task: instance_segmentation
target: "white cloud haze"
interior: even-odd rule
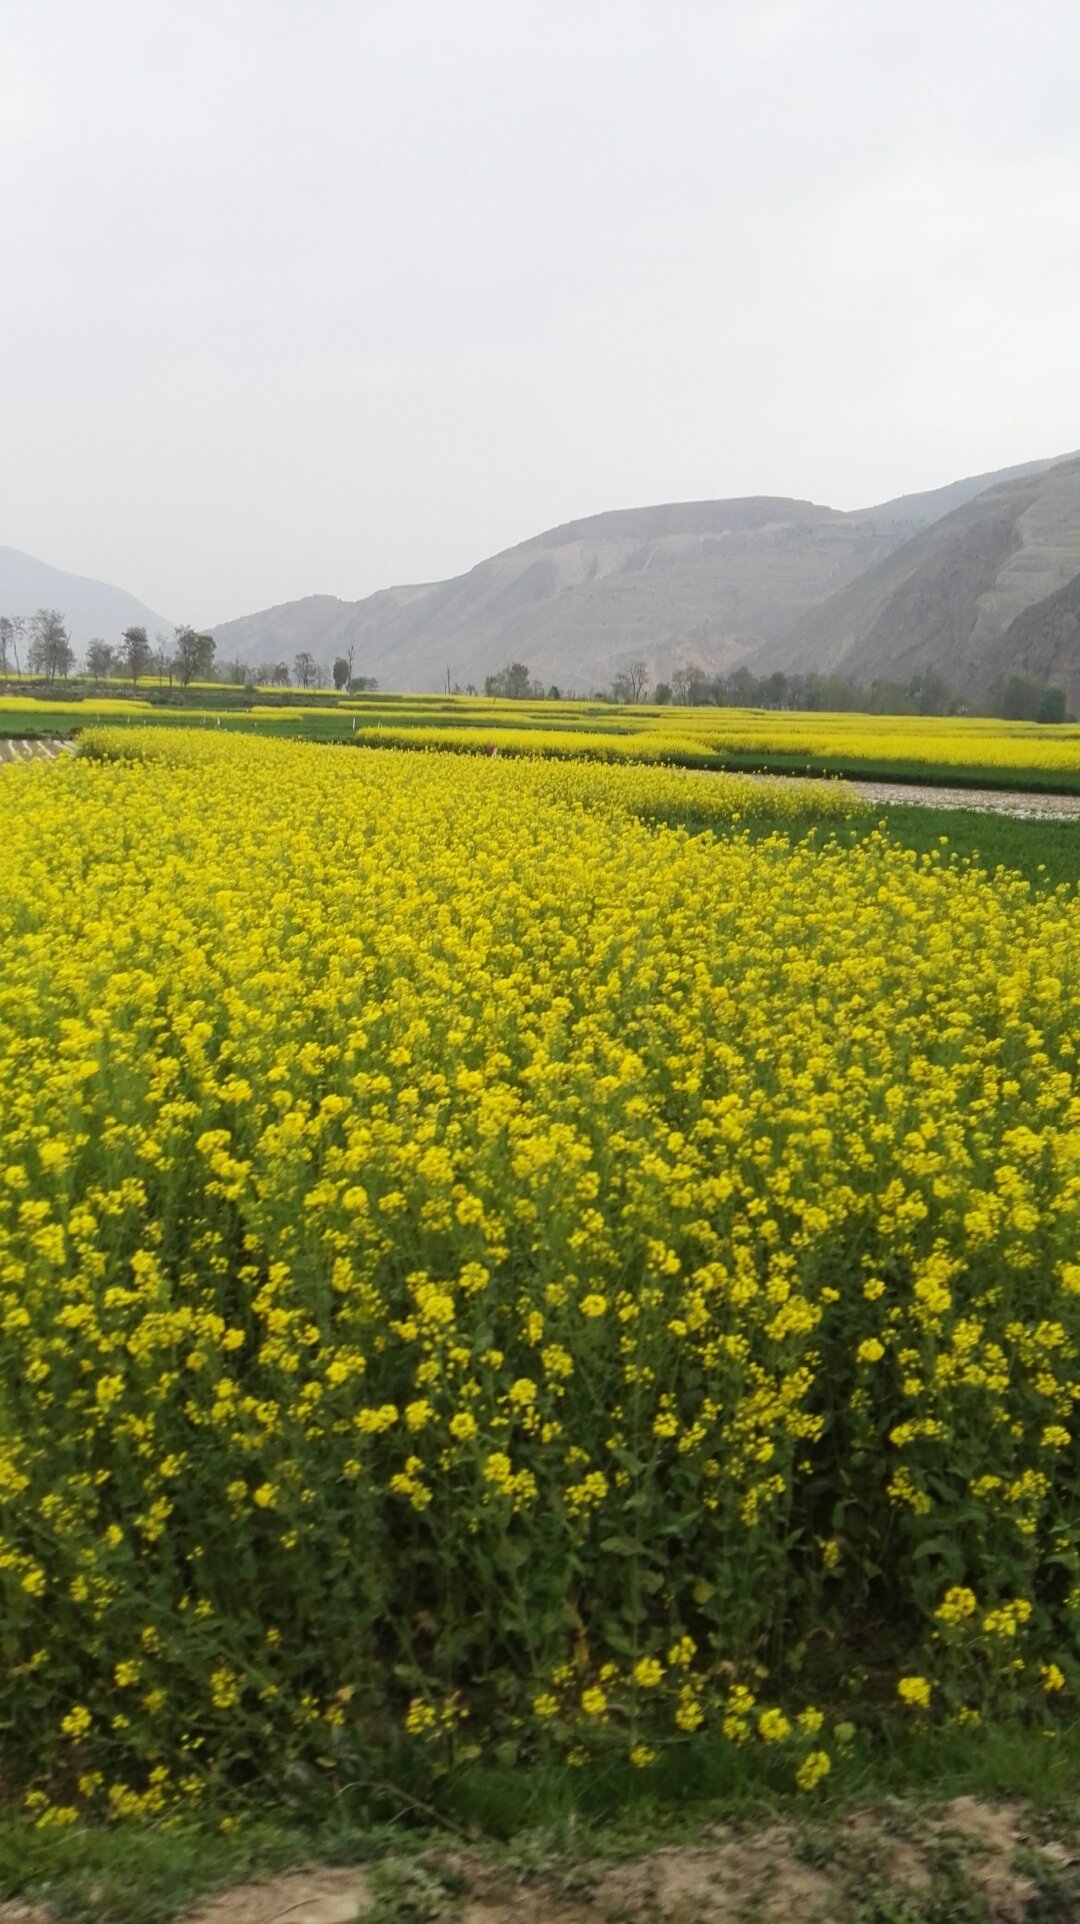
[[[65,568],[118,582],[173,619],[209,623],[314,590],[354,597],[391,582],[442,577],[549,524],[618,505],[769,491],[852,506],[1080,445],[1080,23],[1073,0],[1045,0],[1023,11],[1002,0],[670,0],[183,0],[0,0],[0,448],[0,540]]]

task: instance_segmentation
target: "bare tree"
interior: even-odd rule
[[[647,663],[640,660],[630,664],[628,668],[615,676],[611,685],[612,698],[617,702],[633,704],[643,700],[647,691],[648,681]]]
[[[6,677],[8,672],[8,650],[13,647],[14,634],[13,623],[10,617],[4,616],[0,618],[0,676]]]

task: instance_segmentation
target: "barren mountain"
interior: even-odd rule
[[[939,520],[798,620],[786,635],[759,650],[755,668],[825,667],[866,681],[878,675],[901,680],[931,665],[965,693],[983,691],[998,675],[1028,671],[1063,684],[1072,702],[1080,690],[1076,576],[1080,575],[1080,459],[1074,458],[993,486]]]
[[[525,661],[545,682],[581,692],[605,685],[632,660],[645,659],[652,677],[668,678],[678,666],[694,661],[711,672],[753,659],[789,635],[803,617],[907,544],[921,529],[1002,478],[1046,469],[1046,462],[965,479],[942,489],[847,514],[802,501],[770,497],[676,504],[607,512],[550,529],[446,582],[388,589],[353,603],[316,595],[217,627],[218,660],[289,661],[302,648],[324,661],[353,645],[355,672],[375,675],[385,689],[433,690],[451,681],[481,686],[485,676],[514,657]]]
[[[122,589],[57,569],[13,548],[0,548],[0,616],[31,616],[39,607],[54,608],[63,614],[73,647],[80,653],[95,636],[115,644],[126,626],[145,625],[151,637],[160,629],[171,633],[173,624]]]
[[[475,684],[512,657],[525,661],[546,681],[583,692],[604,684],[631,660],[644,656],[654,676],[669,674],[684,660],[717,670],[745,658],[762,639],[782,634],[802,612],[886,554],[908,530],[882,517],[867,522],[807,503],[777,499],[754,499],[616,511],[555,528],[481,563],[464,576],[427,586],[386,590],[353,604],[315,596],[216,629],[219,659],[267,660],[306,648],[322,660],[352,643],[357,671],[376,675],[384,688],[435,689],[446,680]]]
[[[1062,588],[1026,609],[1014,619],[1005,633],[1001,647],[1002,666],[1010,672],[1028,674],[1064,688],[1070,709],[1080,712],[1080,576],[1079,572]]]

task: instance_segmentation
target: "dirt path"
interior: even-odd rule
[[[872,805],[908,805],[1003,814],[1027,819],[1080,821],[1080,794],[1053,794],[1019,790],[950,787],[843,778],[841,785],[860,801]],[[758,782],[798,779],[804,786],[820,789],[824,795],[834,791],[840,778],[777,776],[766,771],[743,777]]]
[[[788,1821],[756,1824],[703,1823],[689,1841],[607,1855],[555,1848],[536,1836],[506,1847],[454,1846],[443,1840],[371,1859],[364,1867],[303,1867],[226,1890],[180,1913],[165,1907],[174,1924],[872,1924],[942,1924],[946,1919],[978,1924],[1061,1924],[1080,1918],[1080,1842],[1021,1805],[960,1797],[936,1806],[893,1799],[844,1814],[799,1814]],[[56,1906],[36,1898],[0,1904],[0,1924],[60,1924],[72,1913],[57,1893]],[[129,1886],[121,1912],[126,1924],[163,1924],[160,1903],[148,1894],[145,1907]],[[107,1902],[94,1911],[95,1891],[81,1886],[74,1914],[112,1924],[121,1915]]]
[[[0,764],[24,762],[39,759],[54,760],[73,752],[73,745],[70,741],[57,738],[28,738],[20,739],[0,737]]]
[[[824,1824],[809,1820],[742,1829],[707,1824],[693,1843],[672,1845],[619,1861],[542,1854],[535,1866],[463,1850],[429,1850],[357,1870],[295,1871],[266,1883],[235,1888],[185,1916],[181,1924],[361,1924],[368,1917],[387,1924],[596,1924],[857,1924],[865,1918],[904,1920],[904,1924],[962,1916],[966,1924],[1023,1924],[1023,1920],[1080,1916],[1080,1854],[1057,1839],[1045,1840],[1033,1815],[1014,1805],[995,1806],[965,1796],[930,1811],[893,1803]]]
[[[903,804],[1004,814],[1027,819],[1080,821],[1080,795],[1042,794],[1026,791],[971,789],[854,780],[846,784],[863,801],[873,804]]]

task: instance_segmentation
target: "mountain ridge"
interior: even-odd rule
[[[524,660],[541,680],[582,694],[604,686],[635,659],[645,659],[653,681],[694,663],[713,675],[740,666],[793,666],[788,639],[843,596],[923,534],[1000,486],[1038,486],[1039,477],[1071,458],[1058,456],[976,476],[858,510],[841,510],[791,497],[766,495],[613,509],[563,522],[518,542],[446,581],[395,585],[353,602],[322,596],[305,597],[215,627],[219,660],[240,659],[252,667],[306,650],[324,659],[353,647],[355,672],[375,675],[383,688],[427,692],[451,682],[475,686],[510,659]],[[801,651],[800,668],[825,667]]]
[[[125,627],[136,625],[146,626],[151,635],[161,628],[171,632],[173,623],[154,611],[125,589],[55,567],[17,549],[0,545],[0,615],[31,617],[39,608],[57,608],[64,617],[72,644],[79,652],[95,637],[116,642]]]
[[[864,680],[876,674],[902,680],[932,665],[960,690],[984,688],[1018,670],[1062,683],[1072,703],[1080,694],[1080,640],[1067,632],[1072,605],[1068,591],[1080,568],[1080,457],[1065,458],[1045,469],[1011,477],[991,487],[920,531],[908,542],[799,619],[786,636],[758,651],[757,668],[793,669],[812,659],[815,666]]]
[[[746,664],[756,672],[829,670],[861,681],[900,680],[933,666],[964,695],[979,695],[1013,671],[1061,684],[1071,707],[1080,707],[1080,454],[1025,463],[851,511],[775,494],[608,509],[543,529],[449,580],[393,584],[357,601],[316,593],[214,627],[219,663],[288,662],[304,648],[325,662],[352,649],[354,672],[376,675],[382,687],[432,691],[450,682],[480,687],[486,676],[515,657],[565,692],[590,693],[642,659],[653,682],[694,664],[714,676]],[[0,613],[30,615],[40,606],[60,608],[77,650],[98,634],[112,641],[132,622],[156,631],[173,625],[125,590],[53,567],[12,548],[0,548]]]

